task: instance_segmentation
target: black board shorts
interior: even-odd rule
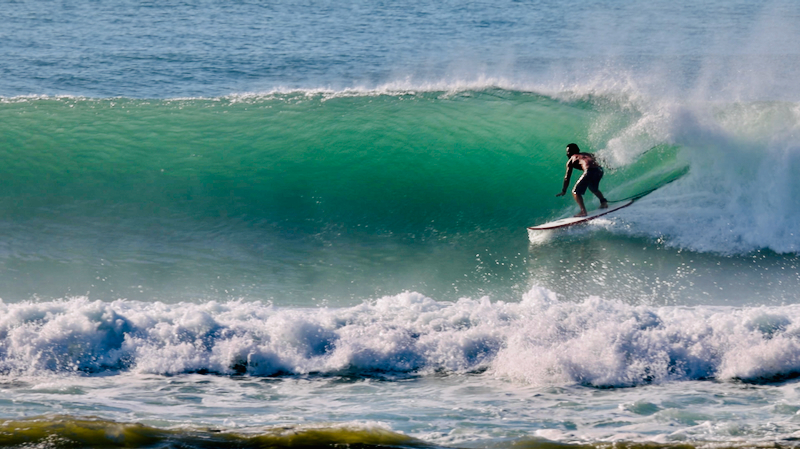
[[[591,168],[584,172],[575,185],[572,192],[578,195],[584,195],[587,189],[587,188],[591,191],[596,193],[599,189],[599,183],[602,178],[604,173],[601,168]]]

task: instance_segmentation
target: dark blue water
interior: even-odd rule
[[[80,95],[94,97],[128,96],[140,98],[211,97],[233,93],[270,91],[277,88],[302,88],[372,86],[393,82],[409,82],[412,88],[432,82],[449,84],[499,76],[513,83],[554,83],[591,78],[600,69],[630,70],[670,79],[669,87],[704,82],[701,72],[711,63],[721,72],[739,69],[764,71],[764,57],[780,75],[788,75],[787,66],[796,67],[795,24],[799,10],[794,2],[650,2],[646,6],[633,0],[613,3],[576,1],[428,2],[246,2],[183,1],[151,2],[123,1],[106,2],[7,2],[0,12],[0,60],[0,95]]]

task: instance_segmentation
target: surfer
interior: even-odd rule
[[[600,208],[604,209],[608,207],[607,201],[599,189],[599,183],[603,176],[603,170],[591,153],[581,153],[579,147],[574,143],[569,143],[566,148],[567,157],[569,158],[566,167],[566,172],[561,193],[555,195],[558,197],[565,195],[573,169],[583,170],[583,174],[578,180],[574,186],[572,192],[575,200],[580,208],[580,212],[574,217],[585,217],[587,213],[583,200],[583,196],[588,188],[600,201]]]

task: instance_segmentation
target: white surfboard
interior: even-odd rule
[[[587,222],[597,218],[608,214],[633,204],[634,200],[630,200],[610,205],[605,209],[597,209],[591,212],[586,217],[570,217],[527,228],[529,230],[549,230],[567,227]]]

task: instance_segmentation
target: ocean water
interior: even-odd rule
[[[579,448],[796,447],[800,438],[800,89],[795,75],[800,67],[800,4],[793,1],[514,1],[482,2],[170,1],[3,1],[0,19],[0,447],[292,447]],[[570,141],[596,154],[607,171],[600,188],[613,202],[638,197],[633,205],[585,225],[559,231],[529,232],[526,227],[576,213],[572,199],[558,197]]]

